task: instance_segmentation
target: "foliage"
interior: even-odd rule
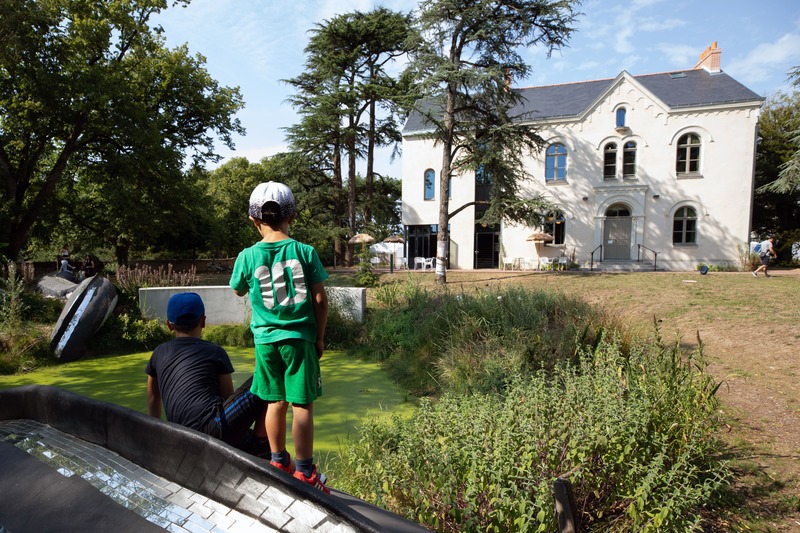
[[[254,347],[254,338],[251,330],[248,324],[221,324],[219,325],[209,325],[203,331],[203,338],[208,341],[223,346],[248,347]]]
[[[358,252],[359,262],[358,271],[354,277],[354,284],[358,287],[374,287],[378,281],[378,276],[372,272],[372,265],[371,261],[372,255],[368,244],[361,244],[359,254]]]
[[[300,123],[288,128],[288,137],[293,150],[305,155],[319,171],[316,182],[325,196],[334,227],[343,230],[341,237],[357,234],[361,226],[375,223],[373,208],[381,198],[379,176],[373,170],[376,147],[396,146],[401,140],[400,129],[406,101],[413,92],[406,77],[396,78],[387,73],[392,64],[407,53],[413,43],[410,16],[380,7],[366,13],[355,12],[338,15],[314,28],[306,49],[305,71],[296,77],[285,81],[298,91],[289,99],[301,117]],[[367,159],[362,201],[359,197],[357,163],[361,159]],[[343,240],[338,240],[335,246],[337,259],[343,259]],[[346,253],[346,263],[351,260],[349,248]]]
[[[129,348],[136,351],[145,350],[152,350],[158,345],[171,339],[173,335],[162,321],[143,318],[137,313],[124,313],[117,316],[120,334],[120,338],[127,343]]]
[[[432,137],[441,146],[443,157],[439,196],[441,200],[438,223],[441,232],[448,228],[450,212],[448,198],[451,177],[469,175],[465,171],[482,172],[492,184],[490,205],[485,210],[483,221],[493,223],[503,219],[535,226],[541,222],[540,215],[546,205],[542,198],[524,198],[518,185],[527,177],[523,159],[527,153],[538,150],[543,143],[533,127],[520,124],[526,117],[512,117],[512,111],[522,98],[509,87],[514,79],[524,79],[530,72],[517,49],[542,44],[548,53],[566,44],[577,16],[575,9],[578,1],[566,0],[481,1],[449,0],[425,0],[420,3],[417,30],[424,40],[415,50],[408,72],[418,81],[425,98],[414,106],[433,130]],[[437,282],[446,283],[446,274],[437,268]],[[444,252],[441,248],[436,252],[442,262]]]
[[[783,170],[792,159],[800,141],[795,137],[800,136],[800,91],[789,94],[778,93],[768,100],[759,119],[758,131],[759,135],[756,156],[755,192],[753,211],[753,232],[764,235],[800,228],[800,188],[789,185]]]
[[[715,387],[706,373],[702,350],[683,354],[678,343],[666,346],[658,339],[628,343],[604,334],[595,345],[579,348],[574,364],[564,360],[551,370],[516,374],[501,390],[465,394],[449,391],[439,400],[424,401],[413,417],[363,421],[358,440],[339,458],[348,475],[336,480],[341,489],[417,521],[437,531],[554,531],[556,527],[551,482],[558,477],[568,478],[574,486],[580,520],[584,531],[683,531],[697,529],[701,521],[697,511],[707,504],[730,475],[717,456]],[[492,328],[488,325],[480,331],[488,335]],[[477,354],[473,355],[475,365],[482,365]]]
[[[791,129],[787,132],[790,137],[789,140],[792,152],[784,160],[780,167],[780,171],[778,179],[765,186],[765,189],[775,192],[791,195],[795,197],[800,193],[800,123],[796,119],[793,123],[785,125]],[[789,73],[789,77],[792,81],[793,87],[800,87],[800,66],[794,66]],[[797,116],[798,106],[798,93],[794,93],[794,115]]]
[[[137,265],[133,267],[119,266],[116,270],[114,283],[126,302],[138,302],[139,288],[154,287],[185,286],[195,285],[197,278],[196,269],[192,266],[188,271],[174,271],[172,265],[168,264],[166,268],[162,266],[155,268],[145,265],[141,266]]]
[[[708,264],[702,263],[696,265],[696,270],[700,271],[704,265],[708,268],[708,272],[739,272],[743,269],[738,265],[728,263],[716,264]],[[754,271],[754,268],[749,269]]]
[[[418,394],[438,393],[445,389],[464,391],[495,391],[501,389],[508,377],[552,366],[559,361],[574,358],[579,343],[591,343],[610,320],[584,303],[557,293],[530,291],[511,286],[460,291],[429,292],[412,280],[391,289],[385,288],[378,294],[392,305],[371,309],[364,334],[357,348],[384,362],[394,378],[406,388]]]
[[[49,341],[43,329],[34,325],[30,321],[48,322],[52,315],[53,306],[44,305],[41,297],[36,296],[27,290],[21,277],[17,273],[12,264],[7,278],[0,283],[0,374],[10,374],[23,371],[28,371],[42,364],[49,356]]]
[[[58,223],[75,180],[90,180],[80,189],[87,205],[121,214],[126,210],[171,196],[177,205],[183,198],[166,193],[189,155],[197,162],[214,158],[214,136],[232,148],[232,135],[244,133],[234,113],[243,105],[237,88],[220,87],[205,69],[203,56],[191,56],[186,45],[170,50],[165,47],[160,27],[150,28],[150,17],[167,8],[166,0],[111,0],[100,2],[61,0],[6,0],[0,3],[0,116],[3,126],[0,136],[0,175],[5,184],[0,209],[0,240],[8,243],[4,254],[15,260],[33,234],[48,231]],[[122,235],[118,247],[124,252],[127,240],[133,242],[137,235]],[[131,195],[133,185],[144,185],[143,195]],[[185,5],[189,0],[176,0],[172,5]],[[120,231],[113,227],[107,238]],[[106,197],[98,191],[113,193]]]

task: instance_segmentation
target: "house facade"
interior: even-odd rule
[[[636,76],[623,71],[616,78],[559,85],[517,89],[523,102],[514,115],[527,114],[546,143],[542,151],[528,158],[521,194],[541,195],[558,208],[547,214],[545,227],[532,228],[504,223],[494,227],[475,223],[481,218],[480,206],[471,205],[450,218],[449,268],[464,269],[515,267],[538,268],[551,258],[583,266],[647,261],[667,270],[694,270],[699,263],[736,265],[749,244],[757,123],[764,99],[720,70],[721,50],[713,43],[692,69]],[[417,113],[410,115],[403,132],[402,189],[402,218],[406,233],[406,253],[411,266],[415,257],[435,257],[438,226],[441,146],[435,146],[423,117]],[[479,173],[471,172],[451,177],[449,207],[451,213],[465,204],[488,198],[491,183]],[[549,242],[533,238],[533,233],[547,233]]]

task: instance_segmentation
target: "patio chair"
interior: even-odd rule
[[[564,256],[565,257],[559,257],[558,260],[558,268],[560,269],[567,270],[569,267],[569,262],[568,258]]]
[[[554,267],[554,262],[551,258],[547,257],[540,257],[540,269],[543,270],[552,270]]]
[[[521,261],[520,268],[525,271],[530,270],[534,270],[536,265],[536,263],[533,257],[524,257]]]
[[[505,255],[502,259],[502,269],[505,270],[513,270],[515,269],[515,265],[516,263],[515,258],[511,257],[505,257]]]

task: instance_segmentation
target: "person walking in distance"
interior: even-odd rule
[[[774,236],[770,236],[765,240],[760,243],[760,249],[759,254],[761,261],[761,265],[754,271],[752,273],[754,277],[758,277],[758,272],[763,271],[765,277],[771,277],[768,273],[768,266],[771,258],[777,258],[777,254],[774,250],[774,244],[775,240]]]

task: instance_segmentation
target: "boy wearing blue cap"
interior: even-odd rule
[[[271,465],[329,494],[324,475],[318,473],[313,460],[313,403],[322,393],[319,360],[323,356],[328,303],[323,281],[328,277],[314,248],[290,238],[287,230],[296,217],[294,198],[290,189],[280,182],[260,183],[251,193],[248,215],[263,239],[241,252],[234,265],[230,285],[239,297],[249,293],[252,310],[251,328],[254,334],[256,361],[252,392],[268,402],[265,423],[271,449]],[[289,403],[293,411],[292,433],[296,461],[292,461],[286,449],[286,419]]]
[[[200,338],[205,324],[205,309],[201,296],[192,292],[174,294],[167,303],[167,327],[175,333],[175,338],[156,347],[146,366],[148,398],[148,414],[160,419],[162,402],[169,421],[203,432],[250,453],[263,456],[270,452],[263,421],[266,403],[250,392],[252,377],[234,392],[232,379],[233,367],[229,357],[223,348]],[[255,436],[249,428],[255,423]]]

